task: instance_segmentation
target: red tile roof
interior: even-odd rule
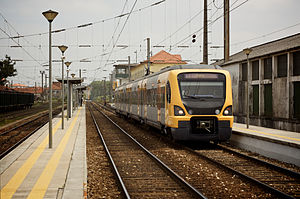
[[[61,83],[59,82],[53,82],[52,89],[55,90],[61,90]]]
[[[24,88],[16,88],[13,90],[20,92],[30,93],[37,94],[41,94],[42,92],[42,88],[40,87],[28,87]]]
[[[161,51],[151,57],[150,58],[150,62],[153,63],[158,63],[175,64],[186,64],[186,62],[182,61],[181,56],[182,55],[173,55],[163,50],[161,50]],[[147,60],[143,61],[146,62],[147,62]]]
[[[15,83],[17,84],[13,84],[12,87],[28,87],[26,85]]]

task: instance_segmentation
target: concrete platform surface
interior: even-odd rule
[[[230,141],[233,144],[239,147],[259,154],[271,158],[276,159],[280,161],[290,163],[300,167],[300,133],[268,128],[250,125],[248,129],[247,129],[245,124],[234,123],[233,128],[233,132]]]
[[[283,130],[274,129],[257,126],[255,126],[249,125],[249,128],[247,129],[245,124],[235,123],[233,125],[233,131],[235,132],[239,132],[248,135],[256,136],[272,140],[282,142],[283,145],[285,143],[289,145],[292,144],[298,145],[300,149],[300,133],[287,131]]]
[[[1,168],[0,175],[1,199],[18,198],[86,198],[86,173],[87,175],[85,145],[86,125],[85,114],[85,107],[81,107],[73,113],[73,117],[68,120],[65,119],[65,127],[63,131],[61,128],[61,114],[53,119],[53,145],[51,149],[49,147],[49,132],[47,124],[0,161]]]

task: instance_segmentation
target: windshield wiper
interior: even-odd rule
[[[214,98],[214,96],[212,95],[184,95],[184,97],[193,98],[194,99],[207,98]]]

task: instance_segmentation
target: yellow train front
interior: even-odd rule
[[[184,140],[213,141],[218,142],[230,139],[233,124],[232,105],[232,95],[231,80],[229,72],[209,65],[180,65],[163,69],[161,71],[128,83],[117,88],[115,92],[115,100],[116,112],[135,119],[160,129],[164,132],[171,135],[174,140]]]

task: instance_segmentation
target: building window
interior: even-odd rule
[[[242,63],[242,81],[247,81],[248,77],[247,79],[247,63]]]
[[[300,75],[300,51],[296,51],[298,52],[294,52],[293,55],[293,75],[296,76]]]
[[[272,103],[272,84],[265,84],[264,87],[264,115],[270,117],[272,117],[273,112]]]
[[[294,117],[300,119],[300,82],[294,82],[294,95],[293,99],[294,103]]]
[[[259,61],[257,60],[255,61],[253,61],[252,64],[252,80],[259,80]]]
[[[281,55],[277,57],[277,69],[278,77],[286,77],[287,75],[287,54],[283,54],[285,55]]]
[[[272,79],[272,59],[271,57],[269,58],[264,59],[264,79]]]
[[[259,87],[258,85],[254,85],[253,88],[253,115],[254,115],[258,116],[259,114]]]

